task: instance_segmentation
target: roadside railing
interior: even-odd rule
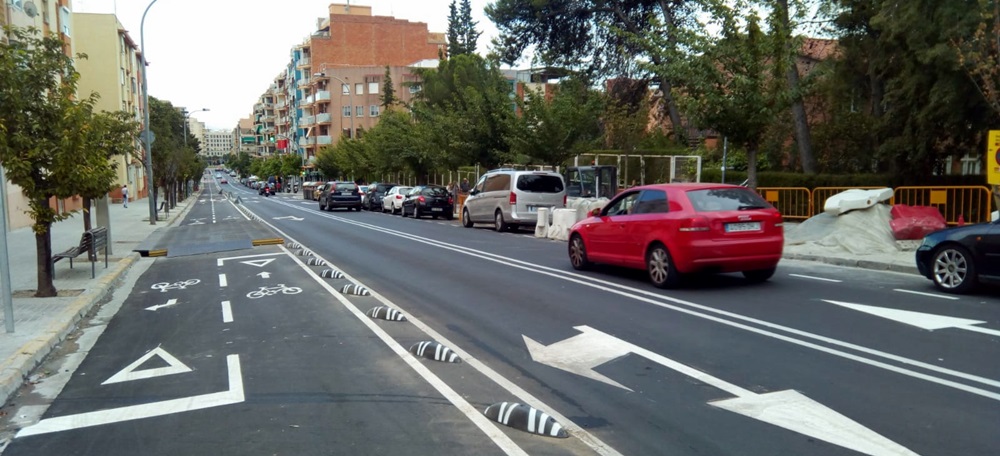
[[[990,189],[984,186],[905,186],[895,188],[892,198],[885,203],[892,204],[903,204],[915,206],[930,206],[938,208],[949,225],[955,225],[963,221],[967,223],[978,223],[990,220],[993,199]],[[820,187],[812,189],[796,187],[758,187],[757,192],[779,210],[786,219],[807,219],[822,212],[826,200],[833,195],[849,189],[877,189],[886,187]]]

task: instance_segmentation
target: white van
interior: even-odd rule
[[[463,226],[470,228],[475,223],[493,223],[497,231],[516,229],[522,225],[537,225],[537,209],[543,207],[553,209],[566,207],[566,191],[563,177],[560,173],[545,171],[521,171],[510,169],[490,170],[480,178],[465,200],[462,216]]]

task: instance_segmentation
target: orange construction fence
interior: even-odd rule
[[[978,223],[990,220],[993,199],[990,189],[984,186],[912,186],[895,188],[892,198],[886,204],[904,204],[914,206],[932,206],[938,208],[948,224],[953,225],[958,224],[961,220],[967,223]],[[873,189],[886,187],[821,187],[813,189],[790,187],[761,187],[756,190],[781,212],[786,219],[807,219],[822,212],[826,199],[838,193],[852,188]]]

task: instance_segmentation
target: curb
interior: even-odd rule
[[[852,259],[805,254],[790,253],[786,252],[781,257],[785,259],[819,262],[832,265],[852,267],[864,269],[888,271],[918,275],[920,275],[916,265],[903,265],[885,261]]]
[[[77,323],[99,303],[112,294],[114,283],[131,268],[141,256],[135,252],[118,261],[115,268],[97,280],[96,284],[74,300],[60,313],[55,322],[41,332],[41,335],[29,341],[16,350],[14,355],[0,363],[0,403],[6,404],[17,392],[34,369],[77,327]]]

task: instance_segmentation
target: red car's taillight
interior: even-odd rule
[[[421,196],[418,197],[418,201],[421,203],[425,203],[426,201],[425,197],[421,195]]]
[[[516,205],[517,201],[517,197],[515,193],[514,192],[510,192],[509,197],[509,204],[512,206]]]
[[[709,220],[705,217],[698,216],[686,220],[682,220],[680,224],[679,231],[684,232],[694,232],[709,231],[710,227]]]
[[[449,205],[453,204],[453,198],[451,197],[448,198],[448,203]]]
[[[567,204],[568,200],[567,195],[564,195],[563,204],[564,208]]]
[[[402,195],[398,194],[394,196],[396,197],[394,198],[398,199],[402,199]]]

